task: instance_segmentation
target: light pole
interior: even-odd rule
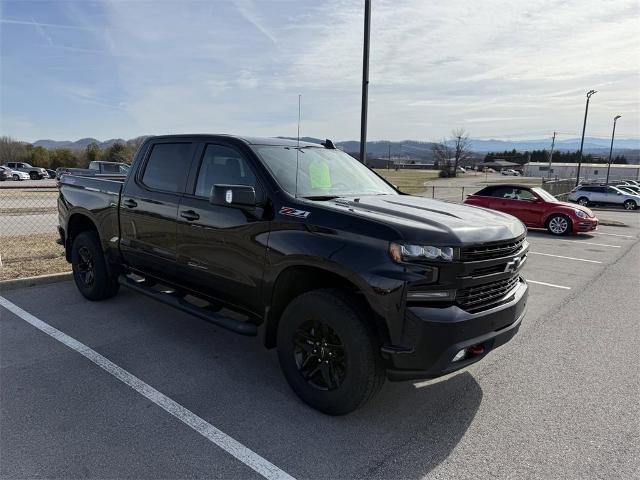
[[[621,118],[621,115],[618,115],[614,117],[613,122],[613,127],[609,157],[608,164],[607,174],[606,181],[607,186],[609,181],[610,170],[612,158],[612,151],[615,133],[616,123],[619,118]]]
[[[362,98],[361,113],[361,129],[360,152],[360,161],[366,165],[366,155],[367,121],[368,99],[369,69],[369,55],[370,33],[371,0],[365,0],[364,33],[363,58]]]
[[[554,146],[555,142],[556,133],[554,130],[553,135],[551,149],[549,157],[548,174],[548,179],[552,178],[551,177],[552,163],[552,158],[554,150]]]
[[[582,163],[583,146],[586,126],[588,110],[590,98],[593,94],[598,93],[594,90],[590,90],[586,95],[587,99],[586,103],[584,120],[580,148],[578,162],[577,175],[576,182],[575,186],[578,186],[580,179],[581,161]]]

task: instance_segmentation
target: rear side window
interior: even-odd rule
[[[142,182],[150,188],[169,192],[179,193],[183,191],[190,164],[192,153],[192,143],[160,143],[153,146],[142,177]]]
[[[102,165],[102,171],[105,173],[113,173],[115,174],[122,173],[120,164],[113,164],[105,163],[103,164]]]
[[[514,188],[512,187],[499,187],[495,188],[492,195],[493,197],[504,198],[514,199],[516,197],[516,193]]]
[[[493,195],[493,193],[494,187],[486,187],[475,193],[476,196],[486,196],[488,197]]]
[[[196,186],[195,195],[202,197],[210,197],[213,186],[217,184],[236,185],[256,186],[256,178],[242,154],[234,149],[226,146],[218,145],[207,145],[199,172]]]

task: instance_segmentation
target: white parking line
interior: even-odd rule
[[[613,245],[596,243],[588,242],[580,240],[570,241],[572,240],[563,240],[561,241],[565,243],[584,244],[589,245],[606,247],[615,248],[621,248],[621,246],[617,245]]]
[[[569,290],[572,288],[570,287],[564,286],[542,282],[526,279],[527,283],[539,284],[540,285],[557,288],[562,289]]]
[[[216,445],[264,477],[271,480],[295,480],[294,478],[242,444],[207,422],[192,412],[112,362],[92,349],[30,314],[0,295],[0,305],[13,313],[25,321],[88,359],[116,378],[124,383],[190,427]]]
[[[606,235],[618,237],[626,238],[630,238],[632,239],[637,237],[630,235],[617,234],[609,233],[598,231],[591,231],[593,232],[589,232],[589,233],[601,235]]]
[[[538,252],[535,252],[529,251],[528,254],[539,255],[566,259],[585,262],[592,263],[601,264],[602,262],[600,261],[585,259],[578,258],[566,256],[550,254]]]

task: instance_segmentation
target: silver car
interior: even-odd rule
[[[614,186],[598,185],[579,185],[570,192],[568,197],[569,201],[575,202],[583,206],[596,205],[619,205],[628,210],[635,210],[640,204],[640,195],[636,195],[625,192]]]

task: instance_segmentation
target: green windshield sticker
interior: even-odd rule
[[[311,188],[317,189],[324,188],[331,188],[332,186],[330,171],[328,164],[324,161],[316,160],[309,164],[309,173]]]

